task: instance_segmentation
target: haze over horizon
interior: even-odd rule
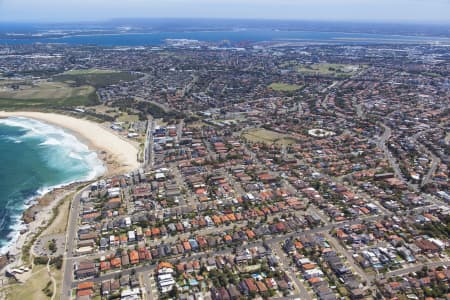
[[[126,1],[96,0],[63,1],[49,0],[34,1],[30,0],[0,0],[0,20],[4,22],[66,22],[103,21],[120,18],[200,18],[265,19],[300,20],[335,21],[359,21],[422,23],[450,23],[450,1],[446,0],[398,0],[394,2],[389,0],[249,0],[168,0],[161,1],[131,0]]]

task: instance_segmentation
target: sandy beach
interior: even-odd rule
[[[9,117],[23,117],[30,118],[46,122],[68,130],[78,137],[82,142],[86,143],[91,150],[97,151],[99,157],[105,161],[108,169],[108,175],[124,173],[138,168],[139,164],[137,160],[138,150],[138,146],[123,138],[99,124],[94,122],[69,116],[53,113],[29,112],[0,112],[0,118]]]
[[[0,112],[0,118],[11,117],[24,117],[39,120],[62,128],[75,135],[79,140],[87,145],[89,149],[98,153],[99,158],[103,159],[107,168],[107,175],[120,174],[134,170],[138,168],[139,164],[137,160],[138,151],[138,147],[132,142],[97,123],[90,121],[69,116],[52,113],[28,112]],[[37,199],[37,203],[24,212],[24,220],[28,219],[27,231],[20,234],[14,245],[11,246],[9,250],[11,255],[15,256],[14,262],[10,266],[18,267],[23,263],[21,257],[21,250],[23,246],[32,236],[38,232],[40,226],[46,223],[51,219],[53,210],[64,197],[73,191],[73,186],[78,186],[75,184],[57,189]]]

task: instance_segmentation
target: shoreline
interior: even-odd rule
[[[6,112],[0,111],[0,118],[17,117],[21,117],[38,120],[63,129],[74,136],[82,143],[88,146],[89,150],[95,152],[104,165],[105,169],[104,173],[95,179],[105,176],[110,176],[125,173],[139,168],[139,164],[137,160],[138,148],[130,141],[128,141],[99,124],[83,119],[78,119],[74,117],[53,113],[29,112]],[[48,226],[48,222],[54,217],[53,209],[58,206],[65,196],[75,191],[75,188],[91,180],[85,180],[81,179],[76,181],[52,187],[44,193],[36,196],[29,200],[29,205],[26,206],[19,221],[25,228],[20,229],[18,235],[14,236],[3,257],[8,253],[12,259],[4,264],[0,269],[18,267],[24,263],[24,259],[22,256],[22,249],[33,236],[42,235],[40,229],[43,225]]]
[[[82,143],[86,144],[91,151],[95,151],[100,159],[104,162],[107,169],[104,176],[115,175],[125,173],[139,168],[140,164],[137,160],[138,154],[138,146],[130,140],[127,140],[99,124],[85,119],[80,119],[70,116],[54,113],[30,112],[10,112],[0,111],[0,118],[17,117],[21,117],[39,120],[63,129],[76,136]]]
[[[5,245],[6,252],[0,255],[2,259],[1,271],[20,267],[33,265],[32,261],[25,262],[23,255],[23,246],[30,246],[29,253],[33,255],[33,244],[27,245],[30,240],[34,238],[38,238],[44,234],[48,228],[52,226],[53,221],[57,218],[58,214],[54,211],[62,202],[66,197],[75,192],[79,187],[92,181],[93,180],[78,180],[68,183],[52,187],[44,193],[28,199],[28,203],[23,204],[25,207],[17,224],[22,227],[12,239],[6,247]],[[7,256],[9,256],[9,261],[6,261]],[[0,274],[0,278],[4,276],[4,274]]]
[[[11,240],[7,248],[7,254],[14,256],[15,260],[12,264],[22,261],[22,248],[27,242],[28,237],[37,234],[41,226],[45,223],[45,227],[51,224],[47,223],[52,217],[53,213],[53,209],[57,207],[62,199],[68,194],[72,193],[79,186],[90,181],[76,181],[52,188],[43,194],[29,199],[30,204],[25,204],[25,208],[20,219],[20,225],[27,227],[20,230],[18,237],[15,237],[15,241]]]

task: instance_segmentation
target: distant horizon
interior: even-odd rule
[[[257,21],[280,22],[294,22],[317,23],[323,23],[332,24],[336,23],[347,24],[378,25],[430,25],[434,26],[445,25],[450,25],[450,20],[442,21],[414,21],[402,20],[398,21],[390,20],[346,20],[338,19],[334,20],[308,19],[290,19],[268,18],[243,18],[221,17],[143,17],[119,17],[115,18],[94,20],[80,20],[58,21],[30,20],[29,21],[23,20],[17,21],[13,20],[3,21],[0,20],[0,24],[13,24],[36,25],[45,25],[62,24],[66,25],[77,24],[106,24],[114,22],[152,21],[180,21],[184,20],[189,21],[206,21],[210,20],[215,21]]]
[[[237,31],[266,31],[266,36],[270,35],[270,38],[287,38],[286,33],[291,32],[305,33],[310,32],[325,33],[360,34],[377,34],[382,35],[450,38],[450,24],[442,24],[402,22],[348,21],[298,20],[223,18],[113,18],[105,21],[55,22],[0,22],[0,37],[4,37],[4,41],[16,38],[7,34],[30,34],[30,38],[37,38],[42,41],[43,36],[33,36],[34,33],[45,33],[54,35],[62,35],[66,33],[70,36],[75,35],[79,30],[89,35],[104,32],[116,34],[156,33],[205,32],[229,32],[236,40],[237,36],[230,33]],[[261,37],[249,36],[239,38],[261,40]],[[268,34],[276,31],[283,32],[286,34],[276,35]],[[291,36],[289,38],[295,38],[303,34]],[[167,39],[173,36],[166,36]]]
[[[0,19],[6,22],[33,23],[51,23],[104,22],[110,20],[127,18],[142,19],[155,18],[174,19],[181,18],[198,19],[206,16],[210,19],[236,19],[324,21],[395,23],[436,24],[450,24],[450,0],[430,0],[426,1],[416,0],[213,0],[167,0],[163,1],[147,0],[114,1],[106,0],[87,0],[69,1],[47,0],[34,1],[30,0],[0,0]]]

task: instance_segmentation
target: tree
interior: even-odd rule
[[[61,254],[60,256],[53,258],[50,263],[55,266],[58,270],[61,269],[63,261],[63,258]]]
[[[178,299],[179,296],[179,292],[176,286],[174,285],[172,289],[169,293],[170,297],[174,299]]]
[[[56,241],[54,239],[49,242],[49,246],[48,247],[51,252],[54,253],[57,251]]]

